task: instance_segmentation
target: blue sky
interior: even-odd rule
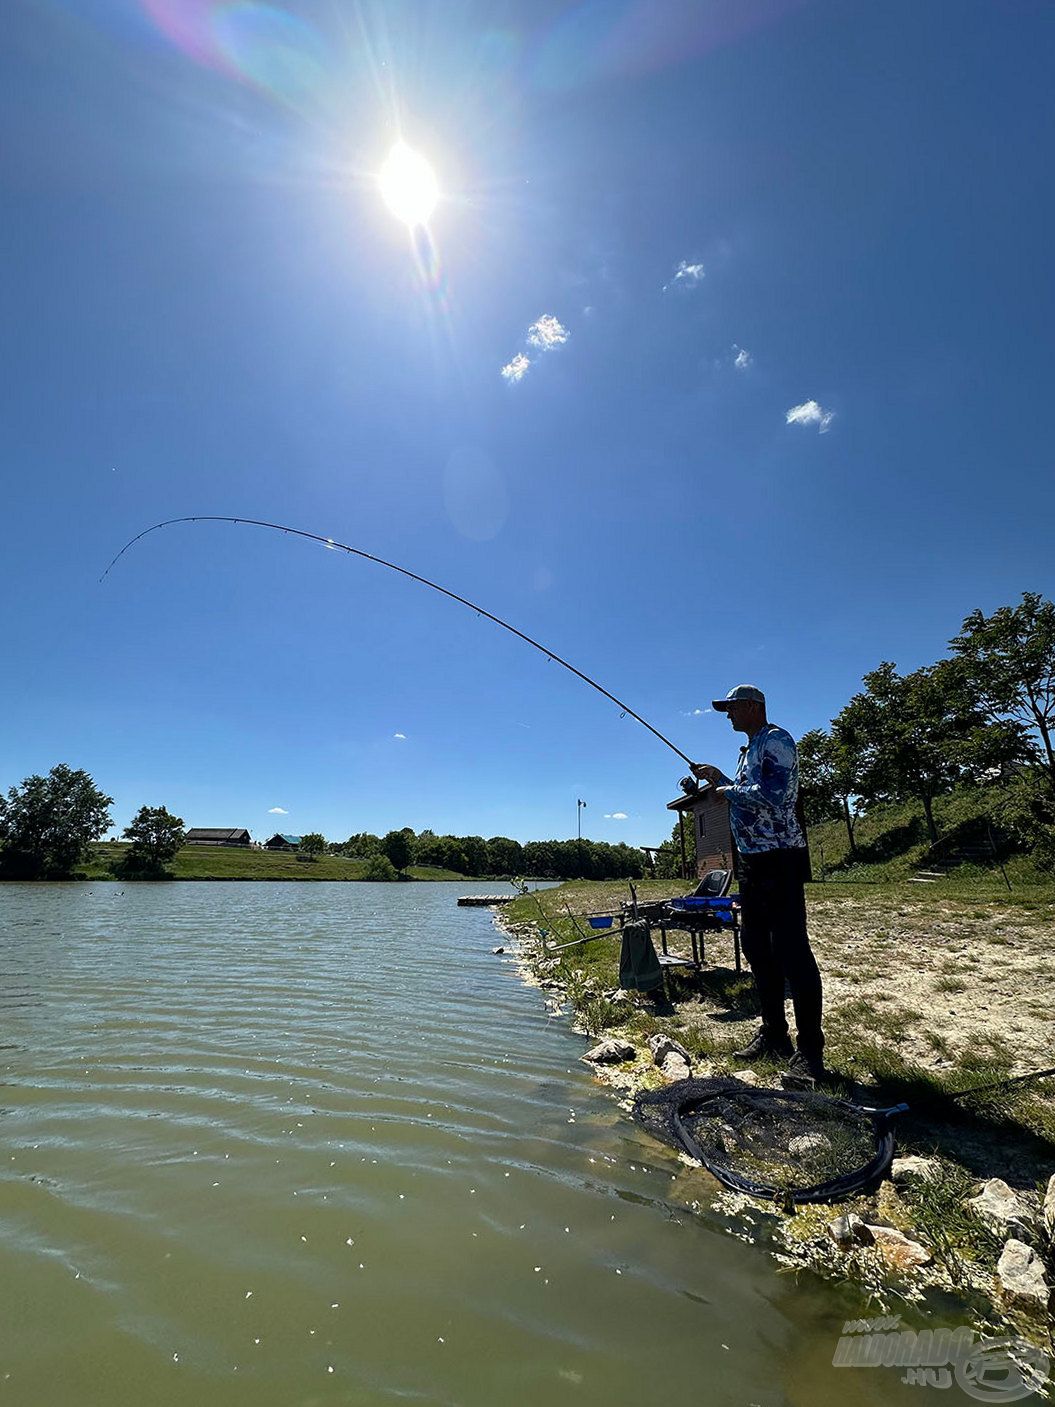
[[[585,829],[599,838],[658,843],[683,766],[644,730],[552,663],[461,608],[373,566],[277,535],[218,525],[170,528],[138,545],[101,587],[97,575],[125,540],[159,518],[216,512],[285,521],[388,557],[479,601],[596,676],[694,756],[729,766],[737,741],[706,703],[738,681],[759,682],[775,719],[797,732],[826,723],[882,658],[908,669],[937,658],[967,612],[1055,590],[1050,392],[1054,321],[1051,87],[1055,7],[1009,0],[933,4],[588,0],[587,4],[196,0],[9,0],[0,65],[2,547],[5,569],[1,786],[62,760],[87,768],[112,795],[119,826],[143,803],[168,805],[189,823],[345,834],[397,826],[530,837],[574,834],[577,796],[588,800]],[[432,163],[442,193],[427,232],[413,240],[382,201],[375,176],[399,136]]]

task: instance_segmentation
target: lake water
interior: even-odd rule
[[[497,942],[488,911],[456,908],[457,885],[167,883],[0,886],[0,1402],[36,1407],[270,1407],[417,1402],[477,1407],[539,1403],[646,1407],[656,1401],[755,1405],[920,1402],[938,1393],[899,1384],[900,1369],[831,1368],[843,1320],[870,1312],[856,1291],[778,1272],[770,1256],[730,1235],[719,1217],[686,1211],[705,1183],[634,1127],[578,1061],[585,1045],[491,949]]]

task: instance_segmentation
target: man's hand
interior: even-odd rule
[[[707,781],[716,787],[727,784],[727,780],[721,771],[713,765],[704,763],[692,763],[691,767],[692,773],[697,779]]]

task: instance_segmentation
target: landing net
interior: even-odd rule
[[[757,1088],[733,1077],[686,1079],[636,1097],[633,1114],[649,1132],[701,1162],[726,1187],[758,1197],[793,1203],[834,1202],[868,1189],[883,1177],[893,1157],[894,1140],[890,1125],[892,1111],[873,1110],[812,1091]]]

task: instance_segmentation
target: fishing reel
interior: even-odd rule
[[[683,793],[688,796],[693,795],[699,791],[699,781],[696,777],[689,775],[680,779],[679,786]]]

